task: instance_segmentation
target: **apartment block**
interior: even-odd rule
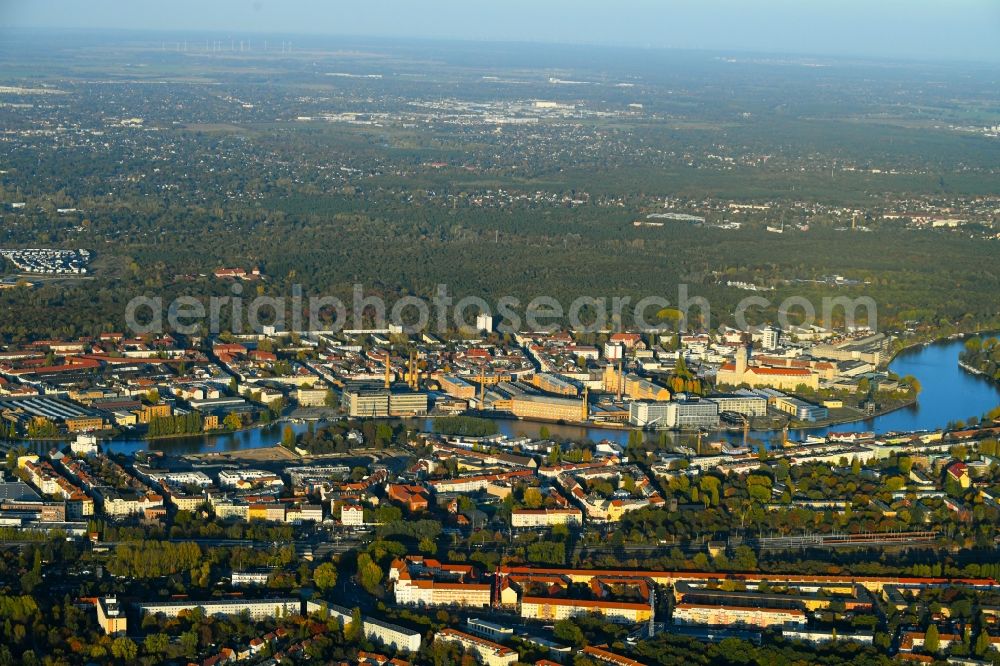
[[[456,630],[448,628],[438,632],[435,640],[459,643],[465,651],[475,656],[480,663],[486,666],[510,666],[518,660],[518,655],[516,651],[489,640]]]
[[[367,639],[376,644],[396,650],[415,652],[419,651],[422,638],[420,632],[415,631],[368,616],[362,616],[362,630]],[[326,609],[330,617],[336,619],[342,627],[352,621],[352,609],[333,604],[329,604]],[[312,612],[322,607],[322,602],[308,602],[307,611]]]
[[[206,616],[227,615],[238,615],[246,611],[254,620],[301,614],[301,603],[298,599],[282,598],[272,598],[270,599],[214,601],[141,602],[136,605],[142,614],[162,614],[168,618],[177,617],[183,612],[201,608]]]
[[[581,510],[576,508],[566,508],[562,509],[514,509],[511,514],[511,523],[513,528],[525,528],[548,527],[555,525],[569,525],[580,526],[583,521],[583,515]]]
[[[127,620],[124,612],[119,605],[116,597],[112,596],[99,598],[96,603],[96,610],[98,623],[104,633],[110,636],[123,635],[127,632]]]

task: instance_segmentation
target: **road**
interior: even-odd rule
[[[229,547],[242,546],[254,548],[276,547],[292,544],[298,553],[311,552],[316,559],[320,559],[330,554],[341,554],[362,546],[369,542],[371,537],[367,533],[331,536],[320,532],[307,538],[285,541],[217,538],[168,538],[162,540],[174,543],[192,542],[205,547]],[[132,541],[101,541],[94,544],[100,546],[116,546],[136,543]]]

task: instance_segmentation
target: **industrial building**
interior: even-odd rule
[[[442,391],[451,396],[465,400],[472,400],[476,395],[476,386],[462,378],[456,375],[448,374],[443,374],[437,378]]]
[[[669,389],[632,373],[625,373],[609,363],[605,368],[602,377],[602,387],[605,392],[611,393],[635,400],[662,401],[669,401],[672,395]]]
[[[350,416],[355,418],[366,417],[379,418],[379,417],[421,415],[428,413],[429,399],[426,393],[414,391],[398,391],[386,388],[370,383],[351,383],[343,389],[342,404]]]
[[[882,333],[875,333],[870,335],[841,341],[836,343],[814,345],[809,352],[813,357],[838,361],[860,360],[878,366],[882,361],[888,349],[888,338]]]
[[[554,421],[586,421],[589,415],[585,396],[583,400],[549,396],[523,394],[514,396],[510,399],[511,413],[520,418]]]
[[[305,407],[325,407],[328,394],[328,389],[321,387],[315,387],[311,388],[305,387],[299,387],[296,392],[296,399],[300,406]]]
[[[774,405],[777,410],[790,415],[794,418],[800,421],[808,421],[812,422],[825,419],[829,417],[829,411],[827,407],[817,405],[792,396],[784,396],[774,400]]]
[[[558,375],[547,373],[536,373],[531,380],[532,385],[548,393],[566,396],[577,396],[578,392],[577,385]]]
[[[9,419],[18,415],[24,415],[30,418],[41,418],[58,423],[73,419],[88,419],[95,418],[100,420],[99,416],[87,409],[57,397],[45,395],[43,396],[9,397],[0,398],[0,413]]]

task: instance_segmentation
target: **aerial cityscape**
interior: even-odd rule
[[[677,664],[1000,664],[1000,51],[1000,10],[975,0],[961,11],[997,19],[961,44],[933,3],[916,0],[913,17],[940,17],[941,50],[919,58],[903,39],[868,48],[852,37],[836,48],[810,11],[875,23],[886,17],[856,1],[810,9],[761,0],[762,17],[815,27],[815,52],[797,38],[739,41],[727,23],[732,49],[698,28],[704,10],[625,1],[631,20],[662,26],[674,41],[623,41],[590,0],[569,21],[581,35],[531,30],[518,40],[497,10],[428,0],[424,23],[405,2],[347,12],[318,3],[179,3],[177,13],[100,0],[89,15],[65,0],[0,5],[0,665],[143,664],[663,666]]]

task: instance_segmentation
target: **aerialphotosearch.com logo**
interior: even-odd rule
[[[473,327],[478,315],[492,316],[496,332],[513,334],[520,331],[551,332],[566,328],[582,333],[595,333],[623,326],[645,332],[684,332],[694,323],[700,331],[711,329],[711,304],[702,296],[691,296],[687,284],[678,285],[675,302],[657,294],[634,300],[629,297],[578,296],[567,307],[555,297],[540,295],[525,303],[513,296],[502,296],[492,304],[477,296],[451,297],[445,284],[439,284],[430,300],[414,296],[404,296],[389,304],[380,295],[366,294],[362,284],[354,283],[350,312],[342,300],[332,296],[303,296],[302,285],[293,285],[291,297],[262,295],[244,300],[242,284],[233,284],[230,295],[205,297],[180,296],[165,304],[162,297],[138,296],[128,302],[125,313],[126,326],[135,334],[160,334],[170,331],[185,335],[195,334],[292,332],[309,333],[360,330],[393,330],[410,335],[433,331],[441,335],[453,330]],[[831,325],[838,313],[845,329],[860,327],[877,330],[877,307],[872,297],[824,297],[819,307],[803,296],[789,296],[777,304],[777,323],[783,328],[819,324]],[[748,313],[771,310],[776,303],[762,296],[752,294],[739,301],[731,314],[737,329],[748,330]]]

